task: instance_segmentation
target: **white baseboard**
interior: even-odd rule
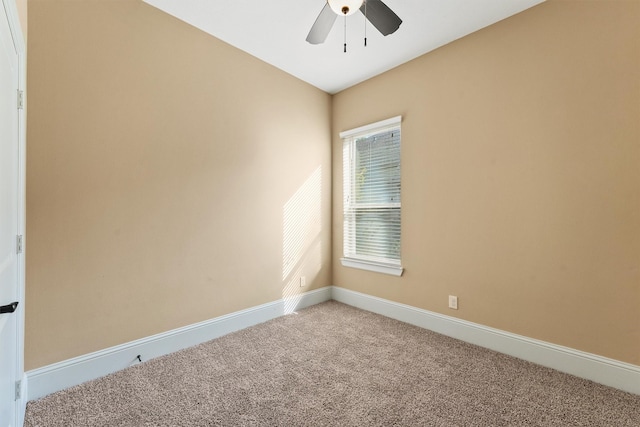
[[[209,320],[127,343],[53,364],[26,372],[25,391],[28,395],[27,400],[34,400],[49,394],[108,374],[128,367],[137,362],[136,356],[140,354],[143,361],[170,353],[220,337],[229,333],[273,319],[300,309],[326,301],[331,300],[331,286],[312,291],[236,312]]]
[[[632,393],[640,394],[640,366],[633,365],[593,354],[511,333],[455,318],[334,286],[332,290],[332,299],[359,308],[376,313],[455,338],[563,372]]]
[[[455,338],[567,373],[636,394],[640,394],[640,367],[615,360],[522,336],[444,315],[334,286],[323,288],[240,311],[195,324],[74,358],[26,372],[22,382],[22,398],[20,404],[23,416],[27,400],[37,399],[46,395],[126,368],[137,362],[136,356],[140,354],[144,361],[177,351],[281,316],[290,312],[333,299],[337,301],[421,327]]]

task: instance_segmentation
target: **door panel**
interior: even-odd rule
[[[18,300],[18,261],[16,251],[16,239],[18,232],[18,165],[19,129],[17,101],[18,77],[18,57],[13,41],[6,12],[0,2],[0,305],[6,305]],[[16,421],[15,386],[17,367],[17,315],[13,314],[0,314],[0,427],[13,426]]]

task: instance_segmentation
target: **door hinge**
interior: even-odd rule
[[[17,254],[21,254],[23,251],[23,236],[21,235],[17,235],[16,242],[16,252]]]
[[[18,89],[17,92],[17,108],[20,110],[24,109],[24,91]]]
[[[21,384],[21,380],[15,382],[15,400],[20,400],[21,398],[21,393],[22,389]]]

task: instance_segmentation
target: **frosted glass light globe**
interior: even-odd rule
[[[329,5],[334,12],[339,15],[344,15],[348,16],[358,11],[362,4],[363,4],[363,0],[327,0]]]

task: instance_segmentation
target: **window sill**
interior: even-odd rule
[[[371,261],[366,261],[350,258],[340,258],[341,262],[343,266],[365,270],[380,273],[396,276],[400,277],[403,273],[403,267],[389,264],[379,263]]]

